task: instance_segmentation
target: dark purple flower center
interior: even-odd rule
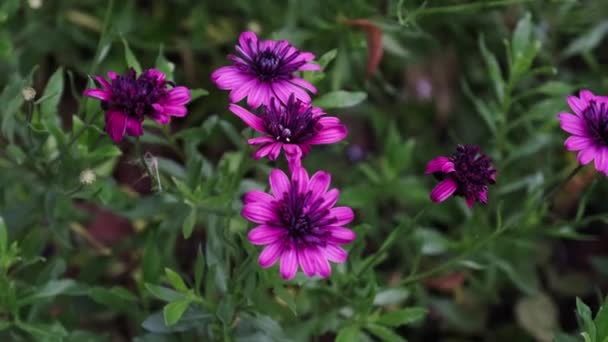
[[[279,225],[288,231],[287,238],[291,240],[296,246],[313,245],[325,245],[327,236],[330,234],[324,227],[328,226],[335,222],[335,218],[329,217],[329,209],[322,207],[323,199],[319,198],[311,203],[310,199],[311,193],[310,191],[305,194],[298,193],[297,186],[293,184],[289,191],[285,193],[279,204],[279,214],[280,220]]]
[[[148,71],[143,72],[140,76],[136,78],[136,73],[131,67],[126,75],[118,75],[111,83],[111,97],[110,101],[102,101],[101,105],[104,110],[113,109],[121,111],[131,117],[143,120],[144,116],[152,114],[154,111],[152,105],[167,97],[166,82],[160,82],[154,74]]]
[[[591,100],[583,113],[584,119],[592,138],[596,144],[603,146],[608,146],[608,105],[604,102],[598,103],[597,101]]]
[[[495,183],[494,177],[495,171],[492,166],[492,162],[490,158],[480,152],[479,147],[474,145],[458,145],[457,150],[449,159],[454,163],[455,171],[448,174],[458,183],[458,189],[456,194],[467,198],[478,199],[480,193],[487,191],[488,185]]]
[[[318,133],[318,129],[317,124],[320,118],[313,115],[312,106],[304,104],[298,100],[295,100],[292,93],[286,106],[281,104],[273,98],[269,107],[262,107],[263,124],[268,134],[278,141],[285,143],[296,144],[304,142],[312,138]]]
[[[303,60],[295,61],[301,53],[290,45],[280,42],[274,42],[261,51],[261,41],[257,41],[257,47],[252,47],[252,41],[248,40],[249,49],[256,52],[247,55],[241,47],[237,49],[238,53],[238,57],[233,57],[232,59],[237,67],[248,73],[258,77],[259,81],[270,82],[277,80],[287,80],[291,78],[293,73],[307,62]]]

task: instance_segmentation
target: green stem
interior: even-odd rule
[[[544,196],[543,197],[541,203],[545,203],[554,196],[557,192],[559,190],[571,180],[584,166],[583,165],[579,165],[569,173],[567,177],[562,180],[561,182],[556,185]]]

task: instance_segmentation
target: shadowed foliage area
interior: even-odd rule
[[[0,5],[0,341],[341,341],[567,341],[604,342],[608,339],[608,309],[603,300],[608,286],[608,96],[608,1],[600,0],[305,0],[213,1],[175,0],[1,0]]]

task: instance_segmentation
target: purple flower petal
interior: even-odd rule
[[[131,135],[132,136],[139,136],[143,135],[144,131],[143,130],[142,123],[138,121],[139,120],[133,118],[127,117],[127,125],[126,130],[127,134]]]
[[[569,113],[559,113],[558,117],[560,121],[560,125],[563,130],[569,133],[581,136],[586,136],[588,135],[587,131],[587,127],[583,119],[577,116],[573,115]]]
[[[111,92],[107,91],[108,90],[96,89],[86,89],[83,93],[83,95],[101,100],[105,101],[109,101],[111,98]]]
[[[289,80],[292,84],[305,89],[313,93],[313,94],[317,92],[317,90],[311,83],[301,78],[295,77]]]
[[[308,189],[312,192],[310,201],[315,202],[317,198],[323,197],[328,190],[331,180],[331,176],[327,173],[323,171],[318,171],[311,177],[309,182]]]
[[[303,156],[303,153],[299,145],[291,144],[283,144],[283,148],[285,152],[286,158],[288,162],[288,166],[291,172],[298,168],[302,167],[301,160]]]
[[[272,196],[262,191],[258,190],[251,190],[245,194],[243,198],[243,202],[246,204],[256,202],[262,202],[270,204],[274,199]]]
[[[270,187],[273,194],[276,199],[280,199],[283,198],[284,194],[288,192],[291,185],[289,180],[286,174],[282,171],[278,169],[275,169],[271,171],[269,178]]]
[[[332,223],[332,225],[341,226],[345,225],[351,222],[354,218],[354,214],[353,210],[349,207],[335,207],[330,210],[329,216],[334,218],[338,221]]]
[[[245,122],[249,126],[257,131],[262,133],[266,133],[263,122],[261,118],[248,111],[242,107],[235,104],[229,104],[229,110],[231,111]]]
[[[297,189],[297,193],[300,194],[304,194],[308,191],[308,187],[309,179],[308,174],[305,168],[301,167],[294,170],[293,169],[292,176],[292,186],[293,186]]]
[[[341,125],[323,129],[319,133],[308,142],[311,144],[331,144],[340,141],[345,138],[348,132],[345,126]]]
[[[258,160],[259,159],[265,157],[273,150],[275,143],[271,143],[263,146],[258,149],[254,155],[254,159]]]
[[[179,117],[183,117],[187,115],[187,109],[185,106],[179,105],[163,105],[163,110],[165,114],[172,116]]]
[[[275,139],[273,139],[267,136],[262,136],[260,137],[259,137],[248,139],[248,144],[253,145],[259,144],[274,143],[275,141]]]
[[[115,142],[121,141],[126,131],[127,125],[127,115],[119,111],[109,110],[111,111],[106,112],[105,119],[105,130]]]
[[[433,202],[443,202],[453,194],[457,189],[457,184],[454,180],[450,178],[446,178],[446,179],[439,183],[432,191],[430,197]]]
[[[264,245],[276,242],[281,239],[287,234],[287,230],[280,228],[273,227],[262,225],[250,230],[248,234],[248,239],[252,244],[257,245]]]
[[[571,136],[565,140],[564,144],[567,150],[572,151],[577,151],[585,149],[594,146],[594,142],[591,138],[576,136]]]
[[[321,278],[325,278],[331,276],[331,267],[327,259],[323,253],[317,248],[309,248],[309,256],[313,258],[316,264],[317,273]]]
[[[355,233],[351,230],[343,227],[335,226],[328,226],[323,228],[330,233],[329,240],[331,243],[338,244],[346,244],[352,242],[356,237]]]
[[[229,95],[231,102],[235,103],[240,101],[244,98],[251,92],[254,87],[259,86],[259,82],[258,80],[254,78],[240,85],[233,88]]]
[[[168,93],[168,97],[167,101],[173,105],[181,105],[185,104],[190,101],[191,98],[189,89],[185,87],[181,86],[171,89]]]
[[[258,259],[259,264],[263,268],[267,268],[272,266],[280,257],[283,250],[283,242],[276,242],[270,244],[266,246],[260,255]]]
[[[595,146],[591,146],[591,147],[581,150],[578,154],[578,160],[580,164],[585,165],[591,162],[596,156],[597,152],[598,152],[596,147]]]
[[[311,255],[308,248],[297,249],[297,257],[300,265],[305,275],[309,277],[314,276],[317,272],[316,261],[315,263],[314,255]]]
[[[265,224],[271,222],[275,222],[279,220],[277,214],[274,210],[273,206],[268,203],[260,202],[254,202],[252,203],[248,203],[243,206],[242,212],[242,216],[248,220],[257,223],[261,224]]]
[[[427,174],[431,174],[436,172],[440,172],[447,173],[455,171],[454,164],[450,161],[448,157],[440,156],[435,158],[428,162],[425,172]]]
[[[324,254],[327,259],[332,262],[339,263],[345,263],[348,257],[348,253],[343,249],[339,246],[331,244],[327,244],[324,248]]]
[[[280,268],[280,273],[283,278],[287,280],[291,280],[296,275],[298,268],[298,263],[297,256],[295,248],[286,248],[283,252],[281,257]]]
[[[251,76],[243,73],[237,68],[233,66],[225,66],[227,67],[222,67],[212,73],[211,79],[219,88],[225,90],[229,90],[240,86],[252,80],[254,78]]]
[[[567,96],[567,101],[570,107],[574,112],[576,115],[582,117],[583,114],[588,105],[589,104],[585,101],[574,96]]]

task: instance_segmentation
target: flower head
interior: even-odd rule
[[[155,69],[148,69],[137,77],[135,72],[131,67],[125,75],[119,75],[114,72],[108,72],[109,81],[99,76],[93,77],[101,88],[85,89],[84,95],[101,100],[101,107],[105,112],[105,129],[112,139],[117,142],[121,140],[125,134],[139,136],[143,134],[142,122],[146,116],[161,124],[169,124],[171,116],[182,117],[188,113],[185,105],[190,99],[190,94],[188,88],[181,86],[168,89],[169,82],[163,73]]]
[[[315,57],[312,53],[300,51],[286,41],[261,40],[252,32],[243,32],[236,47],[237,55],[229,55],[228,58],[232,61],[233,65],[219,68],[212,74],[211,78],[220,89],[231,90],[229,97],[232,103],[236,103],[247,97],[247,105],[255,109],[264,104],[269,106],[271,97],[277,98],[281,103],[287,103],[292,92],[299,101],[310,102],[310,97],[306,90],[316,94],[316,88],[303,79],[293,75],[297,71],[320,70],[320,65],[310,63]]]
[[[578,160],[580,164],[584,165],[589,163],[594,160],[595,168],[599,171],[608,175],[608,97],[604,96],[597,96],[587,90],[581,90],[579,97],[573,96],[568,96],[567,101],[574,114],[568,113],[560,113],[558,116],[562,129],[573,135],[566,139],[564,144],[567,150],[572,151],[578,151]]]
[[[250,139],[247,143],[261,146],[253,157],[257,159],[267,157],[271,160],[275,160],[283,149],[286,154],[290,168],[299,167],[301,158],[309,152],[311,145],[320,144],[329,144],[337,142],[345,138],[347,131],[346,127],[340,123],[339,119],[335,117],[324,116],[324,112],[321,109],[295,99],[293,95],[289,97],[287,104],[283,105],[272,99],[269,106],[262,106],[259,116],[235,104],[230,105],[230,110],[256,131],[261,132],[263,136]]]
[[[253,245],[266,245],[259,257],[259,263],[264,268],[270,267],[280,259],[280,273],[283,278],[290,279],[296,275],[299,264],[305,275],[310,277],[317,275],[324,278],[332,274],[329,262],[344,263],[349,255],[339,246],[352,242],[355,238],[354,232],[344,227],[354,219],[354,213],[350,207],[335,207],[340,192],[336,189],[329,190],[331,175],[322,171],[316,172],[310,179],[304,167],[293,170],[291,181],[284,172],[278,169],[272,171],[269,178],[271,194],[254,190],[245,194],[242,214],[246,219],[260,225],[249,231],[248,238]]]
[[[96,175],[94,171],[90,169],[85,169],[80,173],[79,178],[80,183],[84,185],[89,185],[93,184],[96,180]]]
[[[433,159],[428,163],[425,173],[430,174],[434,174],[442,180],[432,191],[430,195],[432,201],[437,202],[442,202],[452,195],[458,195],[465,198],[468,206],[472,207],[475,201],[482,203],[487,203],[487,191],[489,185],[495,184],[496,178],[496,171],[492,165],[491,159],[485,155],[481,153],[479,147],[474,145],[458,145],[456,153],[449,157],[440,156]]]

